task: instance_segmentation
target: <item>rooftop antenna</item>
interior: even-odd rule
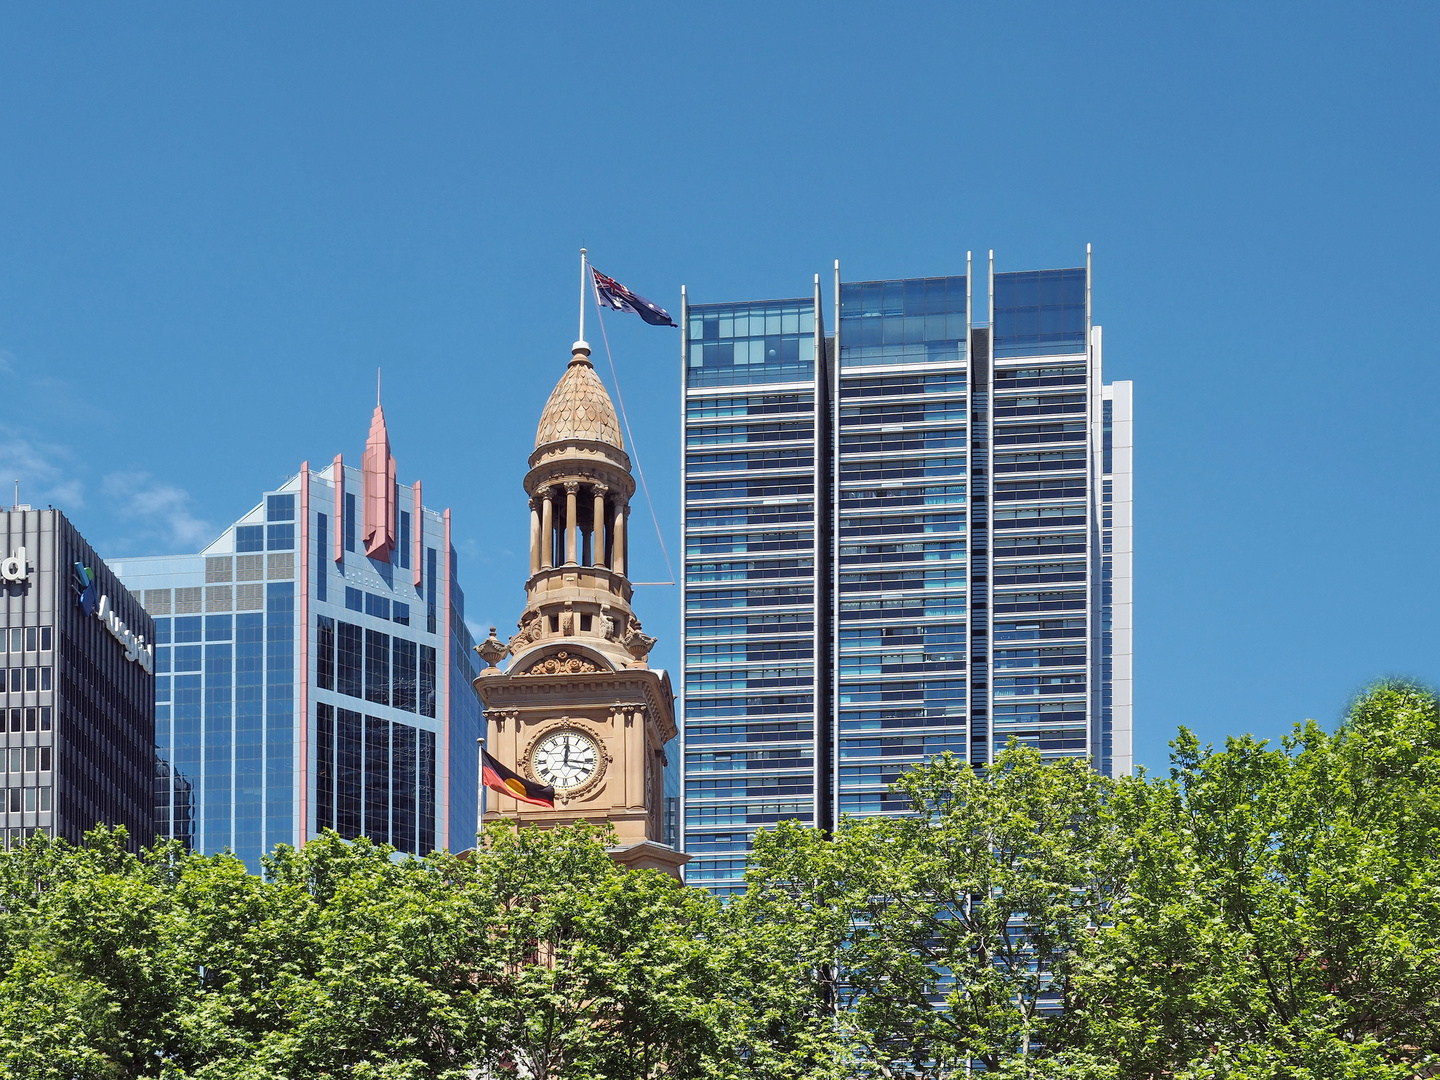
[[[381,368],[377,365],[377,407],[381,406]]]
[[[14,482],[15,488],[14,505],[17,506],[20,504],[20,479],[16,478]]]

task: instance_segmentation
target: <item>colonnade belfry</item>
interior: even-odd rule
[[[608,568],[623,576],[626,571],[625,525],[628,508],[624,500],[611,496],[609,485],[597,481],[565,480],[555,484],[543,484],[531,498],[531,573],[564,565]]]
[[[524,483],[530,506],[530,575],[527,584],[527,603],[517,636],[509,643],[512,652],[544,638],[574,636],[638,660],[629,646],[643,639],[630,606],[632,590],[628,577],[627,516],[635,486],[613,403],[591,363],[588,343],[577,341],[567,369],[552,392],[539,421],[535,446]]]

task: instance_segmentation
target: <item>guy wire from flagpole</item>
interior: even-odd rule
[[[598,294],[595,294],[597,317],[600,326],[619,406],[627,437],[630,441],[631,453],[635,460],[636,469],[656,530],[658,538],[671,580],[664,582],[629,582],[633,586],[671,586],[675,584],[673,567],[670,561],[658,520],[650,495],[626,413],[615,367],[609,345]]]

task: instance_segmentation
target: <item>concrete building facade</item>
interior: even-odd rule
[[[61,511],[18,506],[0,513],[0,648],[5,649],[0,689],[4,696],[3,793],[0,797],[1,840],[9,847],[37,832],[78,843],[97,824],[126,827],[132,848],[150,844],[155,838],[151,798],[154,776],[155,626],[144,609]]]

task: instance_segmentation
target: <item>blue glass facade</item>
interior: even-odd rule
[[[887,787],[907,768],[940,751],[968,754],[967,696],[969,461],[967,441],[968,369],[967,279],[963,276],[844,284],[840,288],[840,352],[837,472],[837,674],[838,812],[870,815],[900,806]]]
[[[397,509],[396,534],[411,543],[376,559],[354,550],[356,496],[363,482],[358,470],[340,467],[342,525],[335,526],[336,468],[294,477],[198,555],[121,559],[116,572],[141,599],[156,622],[156,814],[162,835],[175,836],[203,853],[231,849],[258,873],[261,854],[279,843],[297,844],[329,827],[350,838],[364,834],[405,851],[473,847],[477,813],[480,706],[473,689],[473,641],[463,621],[463,597],[443,515]],[[414,507],[413,488],[397,484],[397,501]],[[421,545],[419,581],[412,568],[417,538]],[[436,615],[449,601],[449,618],[440,626]]]
[[[685,749],[684,837],[688,882],[724,892],[738,887],[754,829],[786,816],[825,827],[839,816],[904,810],[887,788],[906,768],[947,749],[981,766],[1012,737],[1052,758],[1082,755],[1108,774],[1129,771],[1129,443],[1111,465],[1101,400],[1115,398],[1129,432],[1129,384],[1101,385],[1099,330],[1090,326],[1088,268],[971,276],[835,283],[837,340],[816,332],[812,351],[756,344],[756,316],[791,307],[812,328],[818,300],[689,307],[686,322],[684,534],[686,555],[682,737]],[[1110,558],[1112,487],[1124,490],[1122,555]]]
[[[817,575],[824,571],[816,546],[824,511],[817,485],[817,416],[827,408],[826,380],[817,378],[817,323],[814,299],[688,307],[683,327],[686,339],[684,507],[685,527],[683,701],[683,846],[693,857],[686,869],[687,881],[724,892],[738,882],[755,828],[787,818],[817,824],[817,718],[824,715],[816,667],[817,638],[826,628],[817,614]]]

